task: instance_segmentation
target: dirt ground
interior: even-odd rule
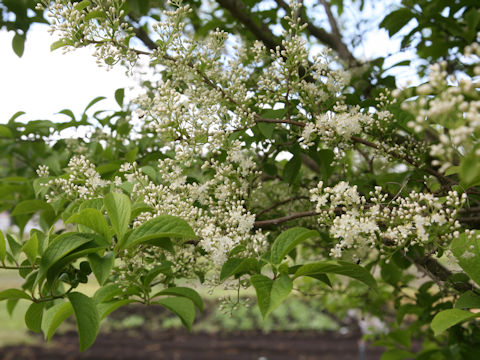
[[[214,360],[218,359],[233,360],[370,360],[380,359],[381,349],[368,347],[362,356],[358,336],[326,332],[281,332],[265,334],[253,331],[223,334],[195,333],[191,334],[182,329],[174,329],[166,331],[143,331],[136,329],[132,331],[123,330],[100,335],[94,345],[87,351],[79,354],[77,334],[73,331],[57,336],[48,347],[34,346],[8,346],[0,349],[0,360],[44,360],[103,359],[128,360],[133,359],[184,360]]]

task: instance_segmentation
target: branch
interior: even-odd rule
[[[480,224],[480,216],[471,216],[473,217],[458,218],[458,221],[462,223],[473,224]]]
[[[343,42],[337,26],[335,20],[330,11],[329,21],[331,15],[335,26],[332,26],[332,30],[334,34],[329,33],[323,29],[316,26],[308,20],[308,18],[302,13],[300,14],[300,18],[303,23],[307,25],[307,31],[321,42],[334,50],[338,53],[339,57],[345,61],[351,66],[358,66],[359,63]],[[283,0],[275,0],[279,6],[289,13],[291,12],[289,5]],[[338,34],[335,33],[335,29]]]
[[[280,123],[293,125],[301,127],[305,127],[305,123],[297,121],[285,119],[272,119],[264,118],[259,115],[256,114],[255,116],[255,120],[258,124],[258,122],[271,123]]]
[[[274,35],[269,28],[265,25],[259,26],[254,20],[252,15],[248,13],[248,12],[243,1],[235,0],[217,0],[218,4],[229,11],[231,15],[243,24],[257,39],[262,41],[269,49],[275,50],[277,46],[281,45],[280,41],[276,39]]]
[[[404,255],[405,258],[413,263],[417,268],[422,271],[433,280],[438,284],[447,283],[452,275],[452,272],[439,263],[438,261],[428,256],[424,256],[412,258],[407,255]],[[451,283],[451,286],[456,290],[462,293],[466,291],[475,289],[472,284],[466,283],[461,282],[459,283]]]
[[[332,35],[336,37],[338,41],[342,42],[342,37],[339,31],[336,20],[333,15],[331,9],[330,4],[325,0],[320,0],[320,2],[323,6],[327,15],[331,27],[332,33]]]
[[[300,218],[314,216],[321,214],[314,211],[304,211],[306,212],[301,212],[292,214],[278,218],[266,220],[259,221],[255,221],[254,226],[254,227],[258,228],[267,227],[273,225],[277,225],[281,223]]]
[[[310,198],[306,196],[296,196],[276,203],[269,207],[262,210],[257,213],[256,212],[256,217],[258,217],[280,206],[296,200],[307,200]]]
[[[31,269],[36,269],[36,267],[34,266],[9,266],[2,264],[4,265],[0,265],[0,269],[10,270],[14,270]]]

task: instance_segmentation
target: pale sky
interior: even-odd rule
[[[98,67],[93,56],[91,56],[92,49],[84,48],[65,54],[60,49],[50,52],[50,44],[56,40],[48,32],[48,25],[34,24],[28,34],[23,56],[19,59],[10,46],[14,33],[0,30],[0,123],[6,123],[13,114],[20,110],[27,112],[19,120],[57,119],[62,120],[65,115],[53,115],[63,109],[69,108],[77,115],[81,114],[86,105],[94,98],[98,96],[108,97],[97,105],[95,109],[119,109],[114,99],[114,93],[117,88],[123,87],[128,88],[135,84],[133,80],[127,77],[123,68],[119,66],[109,71],[103,68]]]

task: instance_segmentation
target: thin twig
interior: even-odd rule
[[[264,209],[256,213],[257,218],[258,217],[282,205],[298,200],[307,200],[310,198],[306,196],[295,196],[282,201],[276,203],[267,208]]]
[[[281,223],[300,218],[321,215],[315,211],[304,211],[306,212],[301,212],[292,214],[285,216],[273,219],[259,221],[255,221],[254,223],[254,227],[258,228],[267,227],[273,225],[277,225]]]

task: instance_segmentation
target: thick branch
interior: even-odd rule
[[[232,15],[235,18],[243,24],[256,38],[264,43],[266,47],[273,50],[281,44],[275,37],[269,28],[265,25],[259,26],[254,20],[251,14],[249,14],[243,2],[238,0],[217,0],[218,4],[229,11]]]
[[[342,42],[342,37],[339,31],[336,20],[333,15],[330,5],[326,0],[320,0],[320,2],[323,6],[327,15],[330,25],[332,31],[332,35],[336,37],[338,41]]]
[[[134,30],[136,37],[140,39],[144,44],[147,47],[151,50],[154,50],[158,48],[157,44],[151,39],[146,31],[139,25],[135,25],[130,22]],[[137,23],[138,23],[138,19],[131,13],[129,13],[128,17],[133,21]]]
[[[452,276],[452,272],[439,263],[438,261],[428,256],[425,256],[413,258],[406,256],[405,257],[409,260],[420,270],[425,272],[431,279],[438,283],[444,283],[447,285]],[[456,290],[462,293],[468,290],[473,290],[474,288],[471,284],[460,282],[458,283],[452,283],[449,285]]]

